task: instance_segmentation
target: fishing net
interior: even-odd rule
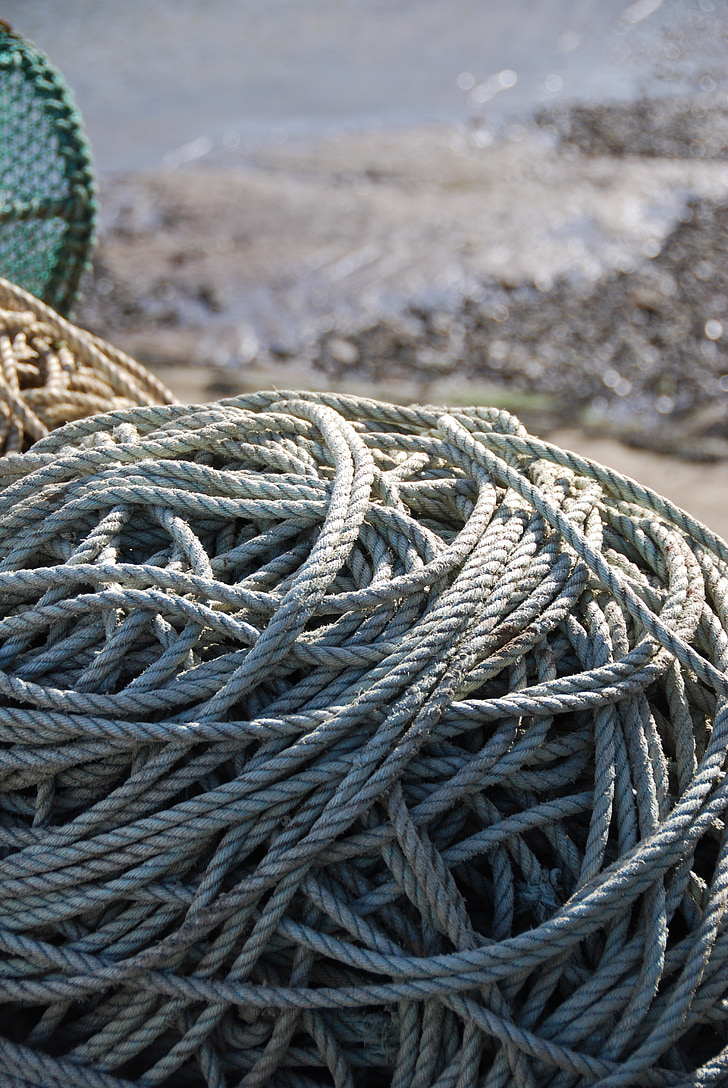
[[[73,305],[82,272],[86,268],[94,237],[96,202],[91,152],[83,131],[82,121],[63,78],[44,54],[16,33],[0,23],[0,274],[27,289],[65,315]]]
[[[63,423],[110,409],[173,402],[175,397],[158,379],[133,359],[91,334],[71,324],[34,297],[13,284],[0,279],[0,454],[21,450]]]
[[[73,423],[0,462],[0,835],[4,856],[0,874],[0,1072],[16,1088],[153,1086],[335,1088],[562,1088],[728,1084],[727,776],[728,546],[661,497],[612,471],[531,437],[513,417],[493,409],[406,408],[333,394],[278,392],[251,395],[205,407],[163,406],[129,409]]]

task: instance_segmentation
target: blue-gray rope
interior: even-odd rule
[[[529,436],[513,417],[493,409],[406,408],[332,394],[275,392],[195,408],[173,405],[125,409],[69,424],[0,464],[0,1080],[17,1088],[187,1085],[202,1088],[474,1088],[705,1088],[728,1084],[728,858],[726,849],[728,701],[728,546],[664,499],[621,475]]]

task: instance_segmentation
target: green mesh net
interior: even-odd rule
[[[95,184],[91,154],[74,101],[64,81],[45,55],[15,32],[0,26],[0,275],[25,288],[64,315],[71,310],[93,243],[96,211]]]

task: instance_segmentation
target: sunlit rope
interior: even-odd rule
[[[137,362],[98,338],[67,321],[32,295],[6,280],[0,279],[0,454],[21,450],[64,423],[115,408],[174,402],[174,396],[158,379]]]
[[[665,499],[610,470],[531,437],[513,417],[493,409],[406,408],[332,394],[280,392],[249,395],[215,405],[132,407],[72,423],[0,462],[0,1076],[18,1088],[154,1086],[214,1088],[474,1088],[705,1088],[728,1084],[728,861],[726,850],[728,699],[728,546]]]

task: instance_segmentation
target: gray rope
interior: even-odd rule
[[[0,463],[0,1080],[23,1088],[141,1086],[333,1088],[707,1088],[728,1083],[728,848],[724,829],[728,803],[728,546],[666,500],[623,476],[529,436],[513,417],[492,409],[407,408],[332,394],[274,392],[197,408],[174,405],[124,409],[69,424]]]

